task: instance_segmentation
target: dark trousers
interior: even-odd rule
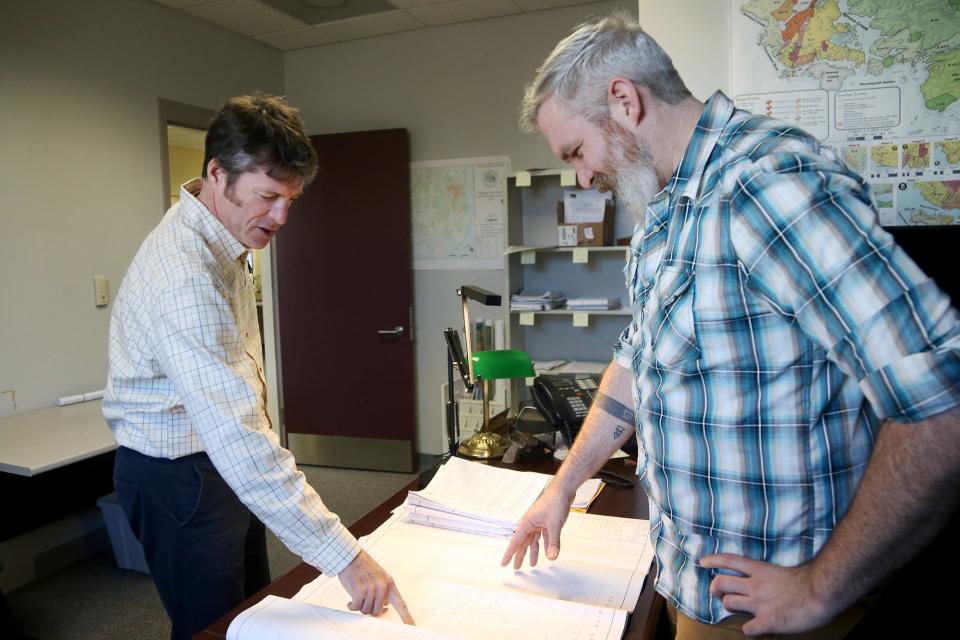
[[[153,578],[172,623],[171,637],[175,640],[188,639],[270,582],[264,526],[239,500],[214,467],[206,454],[196,454],[172,460],[150,457],[120,446],[117,452],[114,473],[115,490],[133,533],[142,545]]]

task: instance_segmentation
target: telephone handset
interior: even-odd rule
[[[560,430],[568,446],[571,446],[587,413],[599,387],[599,378],[593,374],[572,376],[541,374],[534,379],[532,390],[532,397],[541,414],[553,425]]]

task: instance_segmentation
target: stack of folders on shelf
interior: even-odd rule
[[[612,310],[621,308],[621,302],[619,297],[599,298],[591,298],[583,297],[581,298],[569,298],[567,301],[567,308],[575,310]]]
[[[519,293],[516,293],[511,296],[511,310],[524,311],[541,311],[561,308],[567,303],[567,298],[562,292],[556,291],[534,292],[524,290]]]
[[[487,640],[514,638],[562,638],[572,640],[616,640],[622,637],[629,614],[636,604],[653,557],[648,521],[571,512],[563,529],[563,551],[555,562],[542,557],[536,568],[525,567],[518,571],[499,565],[507,544],[506,539],[456,530],[424,526],[413,521],[405,509],[401,509],[369,536],[360,539],[360,543],[393,578],[418,626],[406,628],[391,606],[378,619],[347,611],[350,598],[336,577],[322,575],[302,588],[291,600],[270,596],[238,616],[229,627],[227,640],[334,638],[404,638],[419,639],[452,638]],[[516,487],[521,472],[492,468],[453,457],[421,494],[443,502],[472,503],[489,517],[518,518],[551,478],[530,474]]]

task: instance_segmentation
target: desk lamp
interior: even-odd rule
[[[502,456],[509,445],[506,439],[491,431],[489,401],[491,380],[535,376],[532,363],[526,353],[516,350],[501,350],[473,352],[470,330],[468,303],[471,299],[488,306],[501,306],[501,296],[475,286],[463,285],[456,290],[461,299],[466,347],[466,359],[463,354],[455,330],[448,328],[444,333],[448,348],[448,377],[450,393],[448,407],[448,434],[452,454],[457,439],[453,432],[458,420],[452,396],[452,368],[457,368],[468,392],[472,391],[478,381],[482,383],[483,427],[471,437],[455,449],[462,455],[475,458],[492,458]]]

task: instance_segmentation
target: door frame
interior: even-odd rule
[[[276,320],[277,309],[274,277],[274,256],[269,243],[260,253],[261,286],[262,296],[264,361],[267,402],[267,414],[272,431],[278,435],[282,444],[286,447],[286,434],[282,419],[282,404],[279,358],[279,339]],[[206,131],[216,111],[158,97],[158,112],[161,172],[161,216],[170,206],[169,183],[169,162],[167,125],[177,125]]]

